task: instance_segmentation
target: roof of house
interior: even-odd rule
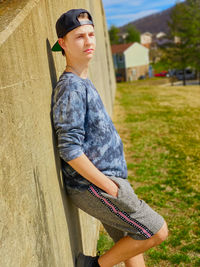
[[[124,44],[115,44],[111,46],[112,54],[121,53],[122,53],[128,48],[135,43],[126,43]]]
[[[153,34],[149,32],[145,32],[140,35],[147,35],[152,36]]]
[[[150,43],[145,43],[147,44],[140,44],[143,46],[149,49],[150,49],[151,45]]]

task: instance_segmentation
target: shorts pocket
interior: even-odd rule
[[[115,197],[109,194],[104,191],[102,191],[101,194],[103,196],[110,199],[117,200],[118,198],[119,197]],[[119,192],[119,191],[118,190],[118,192]]]
[[[133,213],[137,211],[140,205],[140,201],[134,191],[127,179],[119,178],[115,177],[111,176],[113,177],[108,177],[112,180],[118,185],[118,196],[116,197],[114,197],[104,192],[102,192],[102,195],[107,198],[115,204],[118,208],[127,212],[128,213]]]

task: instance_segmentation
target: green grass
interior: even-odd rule
[[[97,249],[98,255],[102,255],[103,254],[113,246],[114,244],[113,240],[108,236],[104,229],[102,229],[100,230],[99,239],[97,245]]]
[[[158,212],[163,215],[168,224],[169,230],[169,238],[161,245],[146,252],[145,255],[147,266],[200,266],[200,196],[200,87],[173,87],[169,86],[161,87],[160,84],[164,82],[163,79],[140,81],[119,84],[116,95],[114,114],[114,123],[123,141],[128,168],[129,179],[139,197],[143,199]],[[101,240],[98,245],[101,246]]]

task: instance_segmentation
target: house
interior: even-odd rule
[[[120,32],[122,33],[118,33],[119,39],[120,44],[121,43],[125,43],[126,37],[127,39],[128,33],[126,32]]]
[[[136,42],[134,43],[119,44],[113,45],[111,46],[112,52],[115,71],[117,81],[131,81],[136,80],[140,77],[148,74],[149,66],[149,49],[140,44]]]
[[[166,37],[166,33],[162,32],[160,32],[156,34],[156,38],[159,39]]]
[[[177,36],[174,36],[174,43],[176,44],[181,43],[181,38]]]
[[[173,41],[169,39],[169,38],[166,33],[162,32],[160,32],[156,34],[154,38],[154,42],[157,47],[166,47],[173,43]]]
[[[150,32],[146,32],[142,34],[141,35],[141,44],[147,46],[145,45],[149,45],[150,46],[152,42],[152,38],[153,36]]]

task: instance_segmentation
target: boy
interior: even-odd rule
[[[145,265],[142,253],[148,249],[161,243],[167,236],[167,226],[162,217],[154,211],[143,201],[138,199],[126,178],[127,178],[127,169],[121,140],[112,122],[105,109],[98,93],[91,81],[87,77],[89,63],[94,53],[96,45],[93,20],[89,12],[83,9],[73,9],[61,15],[56,24],[56,28],[58,40],[51,50],[56,51],[62,51],[62,54],[66,56],[66,69],[60,77],[53,94],[53,117],[54,125],[58,138],[58,146],[60,155],[62,162],[62,169],[67,192],[75,205],[101,221],[103,225],[115,242],[115,244],[110,250],[100,257],[93,257],[79,254],[76,261],[76,267],[111,267],[123,261],[125,262],[126,267],[143,267]]]

